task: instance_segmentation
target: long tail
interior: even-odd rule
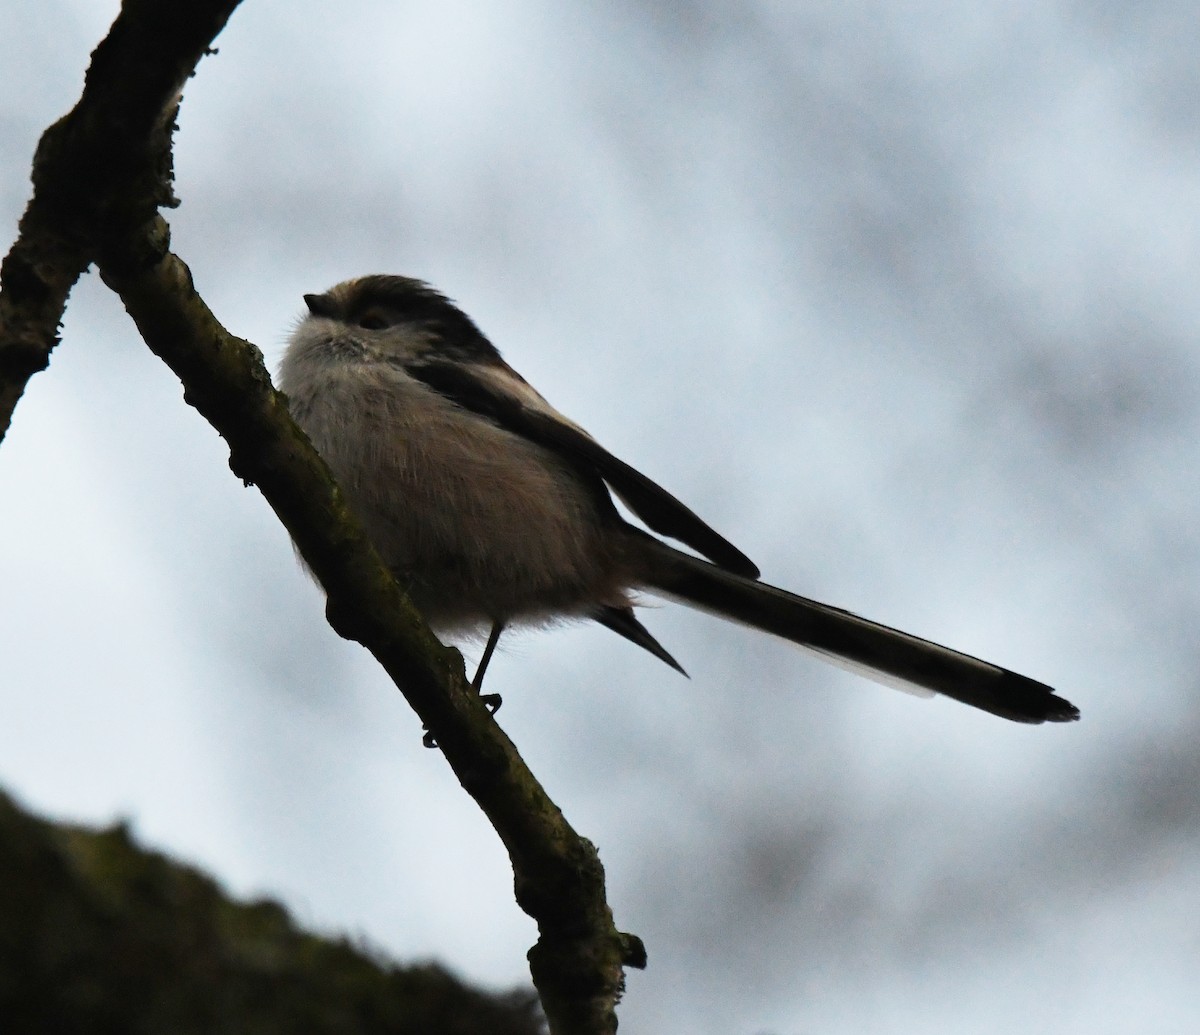
[[[788,640],[887,685],[908,684],[913,688],[940,694],[1013,721],[1031,723],[1072,721],[1079,718],[1079,710],[1044,684],[981,660],[853,614],[723,570],[713,564],[682,553],[648,536],[638,536],[644,588]]]

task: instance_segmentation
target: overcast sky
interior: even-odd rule
[[[669,1033],[1195,1032],[1200,1021],[1200,475],[1200,119],[1200,8],[1187,3],[542,3],[245,1],[187,89],[177,139],[174,244],[218,318],[277,361],[304,294],[368,271],[420,275],[459,301],[517,369],[617,454],[666,485],[754,558],[767,580],[985,657],[1052,684],[1084,710],[1079,725],[1023,728],[943,700],[919,701],[836,671],[774,642],[665,603],[642,618],[693,676],[689,682],[598,626],[512,636],[488,677],[506,702],[499,719],[570,820],[600,847],[618,925],[646,939],[651,968],[630,975],[621,1030]],[[498,841],[436,753],[420,748],[420,724],[364,652],[326,629],[322,601],[262,498],[229,473],[225,449],[93,274],[76,288],[50,369],[33,380],[0,451],[0,784],[48,815],[100,823],[127,817],[145,842],[211,869],[236,894],[277,896],[308,925],[362,937],[399,960],[434,957],[486,985],[523,981],[534,927],[512,902],[510,869]],[[39,132],[75,103],[88,57],[117,9],[99,0],[0,7],[0,223],[13,237]]]

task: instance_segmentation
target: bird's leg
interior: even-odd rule
[[[481,690],[484,676],[504,627],[504,623],[497,619],[493,624],[482,655],[472,682],[472,687],[493,713],[499,709],[501,702],[500,695],[496,694],[482,695]]]
[[[482,655],[471,683],[472,688],[492,715],[496,713],[503,702],[500,694],[491,694],[485,695],[481,693],[483,679],[504,627],[503,621],[495,620],[493,624]],[[437,744],[432,732],[427,730],[424,735],[422,743],[426,748],[436,748]]]

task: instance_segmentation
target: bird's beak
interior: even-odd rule
[[[336,306],[328,294],[304,294],[303,299],[311,314],[315,316],[333,318],[336,314]]]

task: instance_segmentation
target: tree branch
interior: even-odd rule
[[[94,253],[100,231],[106,226],[143,224],[161,206],[175,206],[171,188],[171,132],[181,89],[240,0],[198,0],[180,5],[150,0],[126,0],[108,35],[94,51],[80,100],[72,111],[46,130],[37,148],[32,173],[34,192],[20,223],[18,239],[0,267],[0,440],[6,432],[15,406],[29,378],[48,365],[69,292],[80,275],[99,257]]]
[[[158,209],[175,204],[171,189],[171,133],[182,86],[235,7],[238,0],[126,0],[107,38],[96,49],[79,104],[45,133],[34,161],[34,196],[21,223],[19,238],[0,269],[0,427],[3,431],[28,378],[47,365],[67,295],[81,272],[95,262],[106,284],[118,293],[146,342],[183,382],[184,396],[228,442],[233,472],[261,489],[327,593],[329,619],[336,632],[370,649],[435,737],[452,769],[496,829],[512,860],[517,903],[538,922],[540,939],[529,955],[531,970],[553,1033],[596,1033],[616,1031],[615,1005],[623,987],[623,967],[645,965],[641,941],[617,931],[604,895],[604,873],[593,845],[573,830],[465,681],[461,656],[440,644],[398,588],[346,506],[325,465],[289,416],[284,397],[275,391],[257,348],[225,330],[195,291],[188,267],[169,250],[169,228]]]
[[[542,1035],[545,1029],[531,989],[498,994],[474,990],[437,965],[397,966],[366,946],[303,931],[280,905],[268,900],[237,902],[202,872],[139,846],[123,823],[104,830],[48,822],[25,812],[0,790],[0,1015],[6,1032],[185,1032],[196,1035],[302,1032],[309,1035],[449,1035]]]

